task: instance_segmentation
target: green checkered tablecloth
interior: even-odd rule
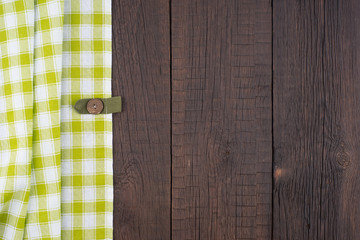
[[[76,101],[83,98],[105,98],[111,96],[111,0],[0,0],[0,239],[112,239],[113,184],[112,179],[112,114],[79,114],[72,108]]]

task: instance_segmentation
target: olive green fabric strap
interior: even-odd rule
[[[98,98],[103,104],[103,110],[98,114],[109,114],[119,112],[123,111],[122,110],[122,100],[121,96],[116,96],[118,97],[104,98]],[[83,114],[91,114],[88,110],[88,106],[87,106],[89,101],[93,99],[90,98],[86,98],[88,99],[81,99],[76,102],[74,106],[74,108],[78,113]]]

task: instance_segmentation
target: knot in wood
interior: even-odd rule
[[[340,151],[336,153],[336,160],[339,165],[343,168],[345,168],[349,166],[350,162],[350,158],[349,154],[346,153],[345,150],[341,149],[343,150],[340,150]]]

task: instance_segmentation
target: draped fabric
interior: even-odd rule
[[[76,101],[83,98],[102,98],[111,96],[111,0],[1,0],[0,5],[0,239],[112,239],[112,202],[113,198],[112,177],[112,116],[108,114],[92,115],[78,113],[72,108]]]

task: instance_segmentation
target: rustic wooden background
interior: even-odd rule
[[[128,240],[157,239],[187,240],[270,239],[359,239],[360,211],[360,86],[360,1],[356,0],[177,0],[113,0],[113,94],[124,96],[124,112],[114,115],[114,239]]]

